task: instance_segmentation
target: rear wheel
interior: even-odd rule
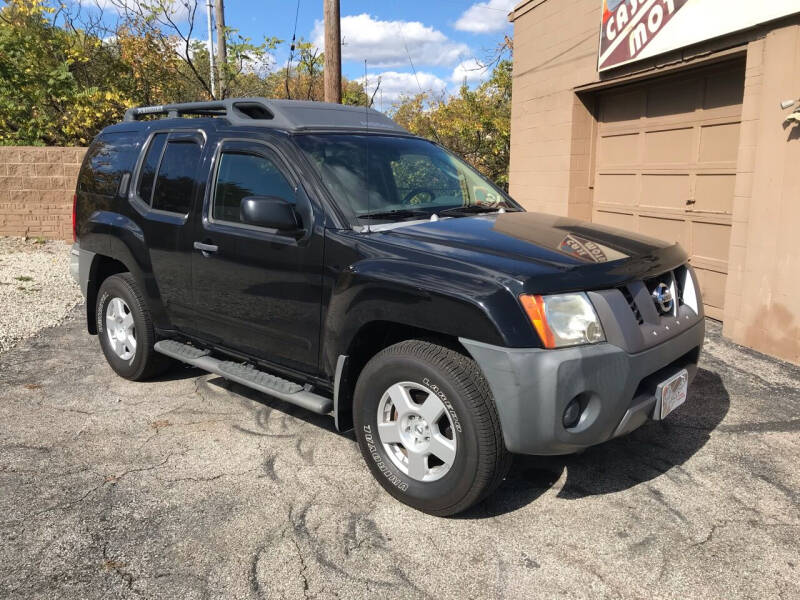
[[[152,377],[166,370],[170,364],[170,360],[153,349],[155,335],[149,311],[134,279],[128,272],[108,277],[100,287],[95,313],[100,344],[108,363],[117,374],[125,378],[138,381]]]
[[[441,516],[448,516],[465,510],[492,492],[507,474],[512,459],[504,446],[496,409],[488,384],[474,361],[455,351],[426,341],[412,340],[399,343],[384,350],[371,359],[362,371],[355,390],[354,415],[357,436],[361,450],[373,474],[387,491],[401,501],[424,512]]]

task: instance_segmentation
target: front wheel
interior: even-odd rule
[[[465,510],[491,493],[507,474],[512,459],[504,446],[497,413],[489,386],[473,360],[453,350],[425,341],[411,340],[398,343],[380,352],[367,363],[358,379],[354,400],[354,418],[359,445],[372,473],[387,491],[401,501],[421,511],[440,516],[452,515]]]

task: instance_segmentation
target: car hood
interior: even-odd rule
[[[632,279],[648,277],[676,267],[688,259],[679,245],[654,239],[631,232],[559,216],[525,212],[503,213],[429,221],[393,228],[383,232],[384,239],[406,246],[415,246],[429,256],[503,273],[532,289],[543,292],[573,289],[598,289],[619,285]]]

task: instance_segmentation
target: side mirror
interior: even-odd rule
[[[274,196],[249,196],[242,199],[240,206],[240,219],[242,223],[273,229],[283,232],[296,232],[301,228],[292,204],[282,198]]]

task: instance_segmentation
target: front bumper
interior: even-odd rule
[[[630,432],[649,420],[657,417],[655,390],[658,384],[684,368],[688,371],[690,382],[696,373],[697,363],[704,338],[704,323],[701,318],[697,323],[663,343],[633,355],[610,343],[551,350],[505,348],[464,339],[460,340],[481,368],[493,392],[507,449],[515,453],[541,455],[568,454]],[[577,426],[568,430],[563,425],[562,418],[566,407],[573,398],[579,398],[584,408],[583,416]]]

